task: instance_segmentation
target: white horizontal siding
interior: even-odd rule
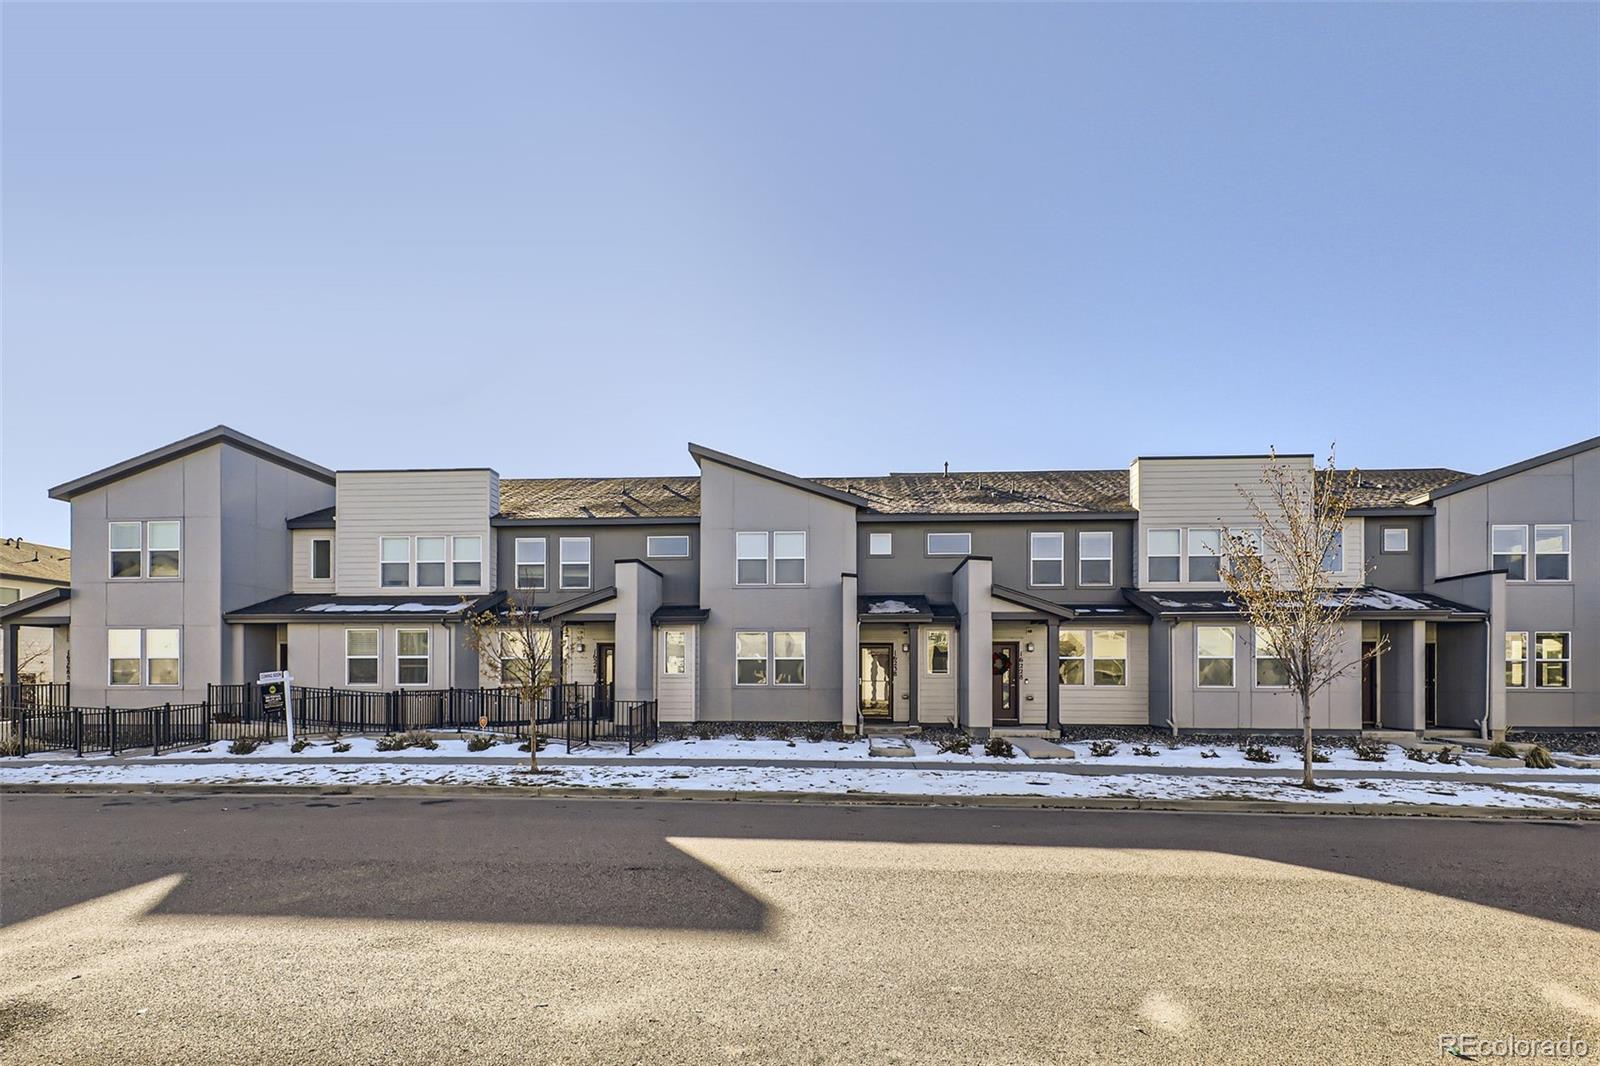
[[[1127,682],[1124,686],[1060,685],[1060,719],[1063,725],[1143,725],[1149,721],[1149,631],[1147,626],[1131,626],[1124,629],[1118,626],[1084,627],[1062,626],[1068,628],[1108,629],[1128,632]],[[1086,676],[1092,675],[1092,662],[1086,665]]]
[[[696,720],[696,688],[699,669],[699,628],[695,626],[674,627],[685,631],[686,674],[670,675],[661,672],[664,657],[661,651],[661,630],[654,630],[653,637],[656,643],[658,720],[665,722],[691,722]]]
[[[336,491],[337,534],[336,539],[335,584],[340,595],[360,595],[407,590],[383,589],[379,581],[379,538],[383,536],[472,535],[483,537],[483,583],[467,591],[491,589],[494,581],[494,549],[488,518],[498,506],[495,476],[488,470],[460,471],[392,471],[339,473]],[[456,591],[448,588],[419,591],[437,594]]]
[[[292,536],[292,592],[301,594],[332,593],[335,588],[335,581],[331,577],[327,579],[313,579],[311,573],[312,540],[333,538],[333,530],[294,530]]]
[[[928,673],[927,632],[937,631],[938,627],[923,627],[920,632],[920,646],[916,651],[918,659],[916,667],[918,672],[917,710],[919,725],[956,723],[958,708],[959,654],[958,643],[961,638],[960,631],[953,629],[946,630],[950,635],[950,667],[948,673],[940,675]]]
[[[1017,693],[1019,725],[1042,726],[1048,723],[1048,706],[1047,671],[1049,655],[1046,649],[1048,630],[1044,624],[1019,622],[997,622],[993,624],[992,638],[993,642],[1014,642],[1018,643],[1021,669]],[[1030,643],[1034,646],[1031,652],[1027,649]]]

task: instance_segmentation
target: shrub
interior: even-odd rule
[[[1319,748],[1313,747],[1312,752],[1312,763],[1326,763],[1332,760],[1329,753]]]
[[[0,739],[0,756],[18,756],[22,754],[20,741],[15,737],[7,736]]]
[[[233,739],[228,748],[228,753],[236,755],[247,755],[256,751],[264,740],[259,736],[243,735]]]
[[[437,750],[438,744],[432,734],[425,730],[410,730],[402,735],[405,742],[403,746],[420,748],[428,750]]]
[[[344,742],[338,742],[333,745],[331,750],[335,753],[341,753],[348,752],[351,748],[351,744]]]
[[[1524,758],[1525,765],[1530,768],[1545,769],[1553,768],[1555,764],[1548,749],[1538,743],[1528,750]]]
[[[752,725],[744,724],[738,728],[736,735],[739,740],[746,741],[751,741],[756,739],[756,730]]]
[[[310,741],[303,738],[297,738],[291,746],[291,752],[298,755],[310,746]]]
[[[938,742],[938,749],[940,753],[969,754],[971,749],[971,738],[962,732],[942,737]]]
[[[1355,741],[1353,748],[1354,754],[1357,759],[1362,761],[1381,762],[1385,761],[1387,757],[1387,745],[1371,738],[1361,737]]]
[[[1456,749],[1445,744],[1436,754],[1437,763],[1448,765],[1459,765],[1461,761]]]
[[[774,731],[774,735],[778,740],[789,741],[793,734],[792,728],[786,724],[779,724]]]
[[[538,750],[542,751],[548,746],[548,738],[539,735],[538,740]],[[518,746],[517,750],[525,753],[530,751],[529,743],[525,742]]]
[[[1261,763],[1272,763],[1278,760],[1279,755],[1256,738],[1249,738],[1242,747],[1241,752],[1246,760]]]
[[[1147,743],[1134,746],[1131,750],[1134,755],[1146,757],[1154,757],[1159,753]]]
[[[815,726],[805,728],[804,737],[808,742],[815,743],[821,743],[826,739],[827,735],[826,730],[821,727]]]
[[[1116,741],[1106,740],[1090,741],[1088,746],[1091,754],[1096,757],[1108,757],[1116,754],[1119,747]]]
[[[1411,761],[1426,764],[1430,764],[1434,762],[1434,754],[1421,748],[1412,747],[1404,750],[1405,757]]]
[[[693,731],[696,737],[700,740],[711,740],[717,735],[715,729],[709,724],[703,723],[697,725]]]
[[[1503,740],[1497,740],[1490,744],[1486,751],[1487,755],[1498,758],[1517,758],[1517,752],[1510,744]]]
[[[471,752],[478,752],[486,750],[494,746],[496,742],[494,738],[486,735],[477,735],[470,738],[467,743],[467,749]]]
[[[985,754],[991,757],[1008,759],[1015,757],[1015,750],[1013,746],[1006,738],[995,736],[989,738],[984,746]]]
[[[403,734],[388,734],[379,738],[376,743],[376,750],[380,752],[387,752],[403,750],[407,746]]]
[[[1220,754],[1214,749],[1207,749],[1200,752],[1200,757],[1206,759],[1215,758],[1219,758]]]

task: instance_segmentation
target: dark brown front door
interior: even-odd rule
[[[1427,643],[1425,647],[1425,724],[1426,728],[1437,728],[1437,707],[1436,690],[1437,674],[1436,643]]]
[[[611,716],[614,693],[614,665],[615,645],[610,643],[596,643],[596,712],[599,717],[607,718]]]
[[[1367,729],[1377,728],[1378,693],[1378,674],[1376,657],[1372,654],[1376,647],[1375,642],[1363,642],[1362,647],[1363,658],[1361,666],[1361,676],[1362,728]]]
[[[869,718],[892,718],[894,706],[894,646],[890,644],[863,644],[860,648],[860,710],[863,716]]]
[[[993,687],[992,715],[994,724],[1015,724],[1019,722],[1018,703],[1018,679],[1020,667],[1019,644],[1015,642],[994,642],[992,655]]]

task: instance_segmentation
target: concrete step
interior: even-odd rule
[[[1006,737],[1019,750],[1033,759],[1072,759],[1076,756],[1073,751],[1045,739],[1032,736]]]
[[[921,733],[921,727],[904,723],[872,722],[865,725],[864,732],[866,736],[913,736]]]
[[[1024,738],[1031,737],[1043,739],[1059,739],[1059,731],[1051,730],[1044,726],[1030,727],[1006,726],[996,726],[991,729],[991,735],[1001,736],[1014,741],[1018,738]]]
[[[904,738],[892,736],[881,735],[868,737],[869,751],[869,756],[876,757],[899,758],[910,758],[915,756],[914,750]]]

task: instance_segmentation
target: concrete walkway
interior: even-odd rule
[[[541,754],[538,765],[546,768],[573,767],[744,768],[977,771],[1094,776],[1158,775],[1180,777],[1202,777],[1298,779],[1302,770],[1295,765],[1219,768],[1184,766],[1076,763],[981,759],[957,762],[909,759],[837,760],[730,758],[653,758],[645,753],[634,755],[581,757]],[[78,757],[54,754],[0,759],[0,769],[44,766],[189,765],[215,768],[260,765],[287,765],[498,766],[513,767],[527,764],[527,756],[317,756],[186,758],[180,753],[161,756]],[[1600,774],[1527,770],[1465,772],[1376,769],[1316,769],[1318,780],[1393,780],[1491,784],[1505,782],[1600,783]]]

